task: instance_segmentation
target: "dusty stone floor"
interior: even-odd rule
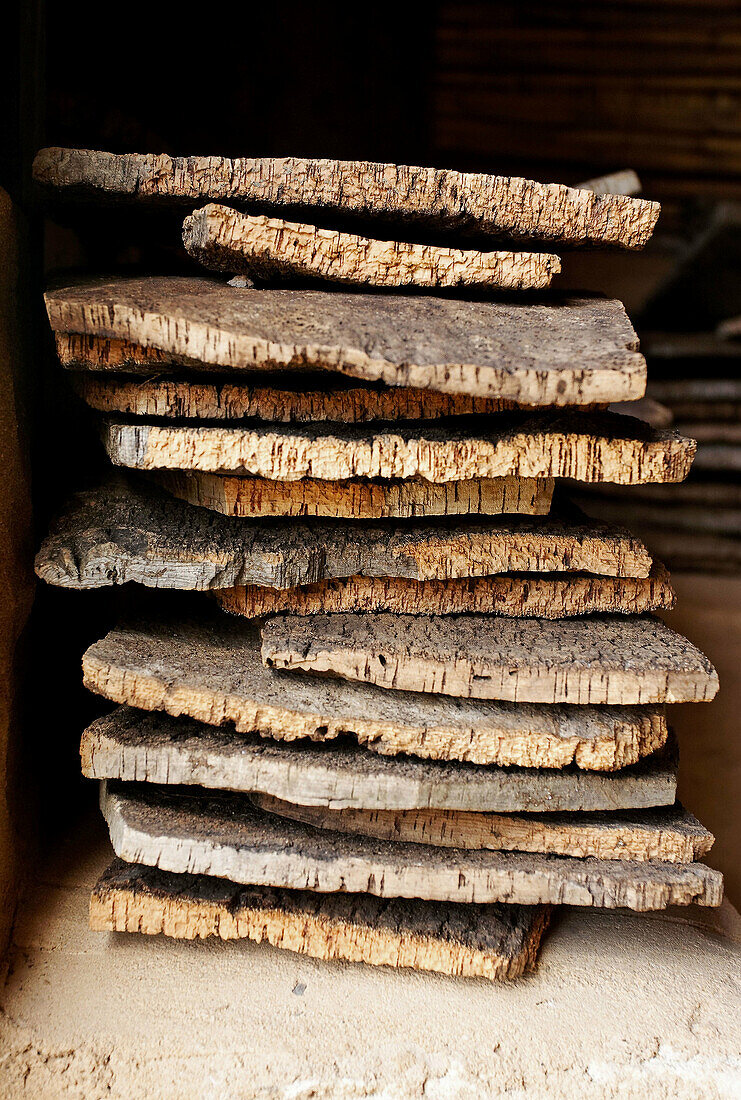
[[[243,943],[180,943],[164,939],[91,933],[86,922],[89,888],[110,855],[101,824],[94,818],[65,840],[37,879],[18,921],[0,1011],[0,1096],[11,1098],[168,1098],[351,1098],[455,1100],[505,1095],[509,1098],[736,1098],[741,1095],[741,918],[729,904],[719,911],[677,910],[661,916],[565,909],[545,941],[538,973],[505,986],[346,964],[321,963],[266,946]]]

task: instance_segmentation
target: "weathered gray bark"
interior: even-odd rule
[[[515,702],[627,704],[710,701],[718,691],[718,676],[708,659],[686,639],[652,616],[629,618],[601,616],[590,619],[539,620],[467,615],[448,617],[381,614],[365,615],[330,614],[307,617],[283,615],[267,621],[262,630],[262,660],[271,668],[309,670],[376,684],[382,687]]]
[[[330,894],[237,885],[226,880],[197,875],[175,874],[115,859],[92,890],[89,921],[93,930],[166,935],[178,939],[248,939],[323,959],[338,959],[495,980],[512,979],[535,966],[540,940],[549,918],[548,907],[536,906],[455,904],[408,899],[380,900],[368,894]]]
[[[147,277],[97,280],[47,292],[45,300],[53,332],[121,340],[169,353],[178,365],[196,362],[203,368],[225,368],[230,371],[327,370],[392,385],[513,400],[526,405],[581,405],[641,398],[645,390],[646,369],[636,335],[620,303],[595,296],[573,297],[553,296],[543,301],[465,301],[427,296],[344,293],[313,290],[254,290],[232,287],[209,278]]]
[[[146,785],[112,786],[108,791],[103,785],[101,803],[116,854],[128,862],[145,863],[168,871],[207,874],[249,884],[313,890],[368,893],[381,897],[419,897],[424,899],[463,902],[557,903],[609,908],[622,907],[642,911],[695,903],[717,907],[722,901],[722,874],[699,863],[681,864],[585,859],[532,854],[457,850],[453,860],[448,852],[431,846],[390,842],[327,832],[261,812],[242,796],[223,794],[188,795]]]

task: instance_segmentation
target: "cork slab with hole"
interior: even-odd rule
[[[662,747],[668,736],[663,708],[652,706],[619,707],[527,704],[463,699],[430,694],[389,692],[373,685],[314,676],[280,674],[265,668],[260,659],[258,628],[253,624],[222,617],[200,623],[177,620],[119,627],[88,648],[82,661],[85,686],[113,701],[150,711],[163,711],[175,717],[185,716],[216,727],[229,722],[242,734],[260,734],[282,742],[306,739],[320,743],[347,736],[382,756],[404,753],[427,759],[536,768],[564,768],[572,764],[583,770],[613,771],[632,764]],[[539,799],[537,808],[548,809],[555,792],[544,788],[542,778],[527,797]],[[229,752],[221,770],[212,772],[215,782],[235,783],[234,763]],[[235,741],[230,728],[221,736],[211,731],[223,751]],[[142,721],[141,713],[129,715],[127,726]],[[566,782],[580,788],[581,780],[572,778]],[[623,772],[616,790],[630,777]],[[174,762],[167,762],[171,774],[176,774]]]
[[[33,163],[33,180],[63,196],[108,201],[115,199],[189,204],[202,199],[249,205],[267,213],[302,213],[331,218],[343,217],[422,227],[438,232],[560,242],[571,246],[587,244],[642,249],[652,233],[660,212],[660,204],[622,195],[597,195],[591,191],[513,177],[460,172],[445,169],[355,161],[322,160],[287,157],[272,158],[196,156],[174,158],[166,154],[114,154],[103,151],[50,147],[40,150]]]
[[[90,899],[90,926],[94,931],[133,932],[189,940],[215,937],[221,940],[247,939],[318,958],[415,969],[459,976],[502,980],[515,978],[535,967],[541,937],[548,924],[549,910],[546,906],[484,905],[431,902],[414,899],[380,899],[368,894],[331,894],[240,885],[208,876],[172,873],[115,859],[96,883]]]
[[[214,591],[214,598],[225,611],[248,618],[287,612],[300,615],[344,612],[390,612],[406,614],[439,614],[483,613],[557,619],[599,612],[633,614],[672,609],[675,601],[668,573],[662,564],[655,562],[648,578],[612,578],[580,574],[560,575],[508,574],[443,581],[421,581],[399,578],[353,577],[320,581],[313,584],[280,590],[266,586],[250,585]]]
[[[649,577],[653,561],[644,546],[622,529],[589,520],[579,512],[568,518],[497,517],[440,525],[420,524],[365,524],[349,521],[322,521],[251,523],[190,506],[135,481],[114,480],[97,489],[77,494],[46,537],[36,558],[36,574],[49,583],[71,588],[91,588],[134,581],[148,586],[187,589],[221,589],[247,583],[285,589],[326,579],[358,576],[445,580],[513,572],[586,572],[608,576]]]
[[[280,616],[266,622],[262,630],[262,659],[271,668],[312,671],[375,684],[385,688],[437,693],[464,697],[545,703],[564,702],[626,705],[710,701],[718,691],[718,675],[709,661],[693,644],[654,617],[600,616],[588,619],[552,620],[465,615],[450,617],[379,614],[371,615]]]
[[[646,367],[635,333],[620,302],[595,296],[572,297],[554,296],[536,303],[518,300],[470,301],[428,296],[293,289],[244,289],[200,277],[100,278],[47,292],[44,299],[53,332],[119,340],[160,350],[186,364],[233,371],[326,370],[392,385],[506,399],[529,405],[579,405],[639,399],[645,393]]]
[[[499,414],[493,419],[447,425],[406,424],[398,426],[329,424],[234,426],[105,421],[101,429],[104,445],[113,464],[143,470],[172,469],[260,476],[277,481],[420,478],[435,484],[485,478],[571,478],[578,481],[632,484],[682,481],[688,474],[695,451],[695,442],[667,429],[655,429],[633,418],[607,412],[598,414],[545,415]]]
[[[206,269],[233,274],[244,274],[266,284],[312,280],[355,286],[435,288],[475,287],[513,291],[546,289],[561,267],[560,258],[550,254],[504,251],[484,252],[374,238],[260,215],[245,215],[235,209],[210,203],[185,218],[183,225],[183,244],[190,255]]]
[[[620,907],[641,911],[661,909],[673,904],[719,906],[722,899],[722,875],[700,863],[681,864],[572,858],[553,855],[456,850],[455,859],[438,847],[332,833],[261,811],[243,796],[225,793],[184,794],[148,784],[128,786],[102,784],[101,804],[116,855],[128,862],[143,863],[169,871],[205,874],[247,884],[333,892],[368,893],[380,897],[418,897],[426,900],[487,903],[564,904],[611,908]]]
[[[615,811],[592,814],[499,814],[438,810],[385,811],[381,810],[330,810],[323,807],[302,806],[266,795],[252,794],[252,801],[262,810],[331,831],[377,838],[388,841],[415,843],[455,849],[522,851],[604,859],[689,863],[701,858],[711,849],[714,836],[678,803],[674,807],[636,811]]]
[[[550,510],[554,487],[553,479],[528,479],[516,477],[475,479],[434,484],[423,479],[389,480],[350,479],[342,481],[307,479],[288,481],[174,470],[154,471],[153,478],[171,494],[196,506],[240,518],[260,518],[281,517],[357,520],[408,519],[468,515],[547,515]]]

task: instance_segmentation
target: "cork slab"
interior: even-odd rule
[[[599,577],[582,574],[559,575],[509,574],[444,581],[420,581],[398,578],[373,578],[359,576],[321,581],[314,584],[280,590],[258,585],[243,586],[214,592],[214,598],[225,611],[248,618],[253,618],[285,612],[302,615],[343,612],[390,612],[406,614],[441,614],[482,613],[557,619],[600,612],[605,613],[636,614],[673,608],[675,600],[668,573],[663,565],[654,561],[650,576],[644,579]]]
[[[169,377],[153,349],[112,349],[111,345],[121,342],[58,335],[57,346],[63,364],[77,368],[70,374],[75,391],[93,408],[103,413],[184,419],[231,420],[252,419],[276,422],[311,422],[326,420],[338,423],[365,423],[370,421],[429,420],[466,415],[487,415],[512,409],[514,403],[500,399],[471,397],[465,394],[447,394],[436,391],[358,383],[340,376],[322,379],[314,375],[289,375],[287,380],[267,377],[261,382],[248,385],[238,380]],[[129,371],[134,358],[138,377],[102,373],[116,354]]]
[[[420,479],[398,480],[352,480],[337,481],[313,479],[287,481],[176,470],[154,472],[155,481],[172,494],[191,504],[234,517],[247,518],[283,517],[360,520],[428,518],[437,516],[521,514],[526,515],[548,515],[555,485],[552,479],[528,479],[516,477],[474,479],[436,484]]]
[[[171,157],[165,154],[113,154],[101,151],[51,147],[38,151],[32,171],[35,181],[68,197],[148,201],[190,204],[199,199],[222,200],[280,214],[311,211],[313,215],[359,217],[453,233],[563,242],[570,245],[596,244],[634,249],[643,247],[653,232],[660,210],[660,204],[620,195],[597,195],[589,191],[511,177],[456,172],[452,170],[354,161],[278,158]]]
[[[454,860],[446,850],[426,845],[387,842],[371,838],[331,833],[262,812],[242,796],[222,793],[178,794],[161,787],[102,785],[101,804],[116,855],[128,862],[144,863],[167,871],[206,874],[248,884],[333,892],[369,893],[379,897],[418,897],[428,900],[488,903],[505,901],[523,904],[554,903],[610,908],[621,907],[642,911],[695,903],[718,907],[722,899],[722,875],[704,865],[586,859],[525,853],[457,850]]]
[[[149,586],[185,589],[219,589],[247,583],[284,589],[332,578],[365,576],[444,580],[512,572],[587,572],[608,576],[649,577],[653,561],[644,546],[622,529],[589,520],[575,512],[574,519],[511,517],[438,525],[412,523],[405,525],[323,521],[252,523],[194,508],[148,486],[122,479],[76,495],[43,543],[36,560],[37,575],[49,583],[75,588],[91,588],[135,581]]]
[[[204,367],[243,371],[288,370],[327,370],[385,384],[512,400],[529,405],[581,405],[641,398],[645,390],[646,368],[636,335],[620,303],[598,297],[551,297],[543,301],[469,301],[425,296],[290,289],[255,290],[233,287],[209,278],[170,277],[99,279],[47,292],[44,299],[53,332],[121,340],[166,352],[183,366],[195,361]]]
[[[383,811],[379,810],[330,810],[323,807],[302,806],[265,795],[253,794],[251,799],[260,809],[319,828],[341,833],[372,837],[388,841],[414,843],[455,849],[521,851],[603,859],[689,863],[707,854],[714,841],[714,836],[678,803],[672,808],[590,814],[496,814],[438,810]]]
[[[281,482],[307,478],[333,481],[360,478],[406,479],[419,478],[434,483],[514,476],[525,478],[571,478],[578,481],[604,481],[623,484],[682,481],[688,474],[695,451],[695,442],[667,429],[655,429],[633,418],[607,412],[588,416],[577,413],[557,417],[499,413],[496,418],[441,426],[405,424],[401,426],[325,424],[251,426],[183,425],[105,420],[101,436],[112,463],[141,470],[173,469],[255,475]]]
[[[390,899],[383,902],[369,894],[319,894],[315,892],[244,886],[207,876],[172,873],[115,859],[97,882],[90,899],[90,926],[94,931],[133,932],[190,940],[217,937],[221,940],[248,939],[321,959],[403,967],[465,977],[483,977],[493,980],[514,979],[535,966],[541,938],[548,924],[549,910],[544,906],[486,905],[428,902],[417,899]]]
[[[246,275],[266,283],[318,280],[356,286],[437,288],[450,287],[476,287],[514,291],[545,289],[561,268],[559,257],[543,253],[511,252],[484,252],[377,239],[264,216],[247,216],[232,208],[210,203],[187,217],[183,224],[183,242],[189,254],[207,270]]]
[[[629,618],[602,616],[586,619],[543,620],[464,615],[455,617],[382,615],[280,616],[265,623],[262,632],[262,657],[270,668],[311,670],[392,688],[468,697],[544,703],[564,702],[609,704],[672,703],[712,700],[719,687],[717,673],[705,656],[689,641],[652,616]]]
[[[113,701],[178,717],[184,715],[213,726],[231,722],[240,734],[262,734],[280,742],[306,739],[323,743],[346,735],[383,756],[406,752],[422,758],[508,766],[562,768],[572,764],[581,769],[608,771],[623,768],[662,747],[668,735],[662,708],[547,705],[469,700],[430,694],[389,692],[373,685],[307,675],[293,676],[267,670],[260,660],[258,628],[253,624],[221,618],[199,624],[180,620],[118,627],[88,649],[82,661],[85,686]],[[231,759],[225,759],[221,778],[213,773],[214,782],[235,783]],[[544,796],[537,808],[548,809],[555,791],[529,793],[528,798]],[[229,728],[216,741],[223,748],[232,744],[233,731]],[[142,715],[129,716],[135,726]],[[172,760],[167,767],[175,774]]]

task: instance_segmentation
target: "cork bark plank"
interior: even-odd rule
[[[81,738],[82,771],[87,778],[236,792],[242,795],[257,791],[287,801],[333,809],[397,810],[436,809],[502,813],[623,810],[672,805],[676,795],[677,751],[672,737],[660,751],[616,772],[609,774],[570,768],[543,769],[418,759],[402,756],[392,758],[362,749],[345,739],[332,744],[288,744],[255,734],[235,734],[234,730],[209,726],[191,719],[121,707],[88,726]]]
[[[555,619],[595,613],[636,614],[673,609],[675,600],[668,573],[663,565],[654,561],[650,576],[644,579],[595,577],[584,574],[556,575],[510,574],[442,581],[420,581],[398,578],[372,578],[359,576],[321,581],[314,584],[279,590],[265,586],[251,585],[214,591],[214,598],[225,611],[248,618],[254,618],[286,612],[300,615],[345,612],[390,612],[408,614],[458,614],[471,612]]]
[[[333,520],[372,520],[430,518],[436,516],[509,515],[548,515],[555,487],[553,479],[530,479],[515,477],[473,479],[435,484],[419,478],[374,480],[350,479],[339,481],[305,478],[298,481],[281,481],[259,477],[245,477],[189,471],[166,470],[154,472],[152,476],[166,491],[190,504],[237,518],[313,518]]]
[[[460,421],[445,426],[407,423],[398,426],[321,423],[297,425],[188,425],[107,419],[100,430],[108,456],[115,465],[147,471],[169,469],[257,476],[277,481],[418,478],[434,483],[514,476],[524,478],[570,478],[578,481],[626,484],[677,482],[687,477],[695,451],[695,442],[668,429],[655,429],[633,418],[607,412],[586,416],[582,413],[528,416],[503,413],[483,421]]]
[[[36,559],[36,572],[45,582],[72,588],[96,588],[134,581],[152,587],[206,590],[251,583],[283,589],[327,579],[358,576],[445,580],[514,572],[587,572],[606,576],[649,577],[653,561],[644,546],[623,529],[595,522],[576,512],[572,517],[495,517],[440,526],[423,523],[395,524],[321,521],[252,523],[189,506],[151,487],[128,480],[112,481],[98,488],[76,494],[44,540]]]
[[[423,421],[465,415],[487,415],[512,409],[514,403],[494,398],[477,398],[462,394],[447,394],[435,391],[357,383],[338,375],[330,384],[314,375],[291,375],[287,379],[268,378],[248,385],[238,380],[159,376],[163,369],[155,359],[149,360],[151,349],[142,349],[140,369],[148,372],[149,377],[107,374],[102,370],[71,371],[73,388],[89,406],[103,413],[184,419],[227,420],[253,419],[275,422],[312,422],[326,420],[338,423],[365,423],[371,421],[419,420]],[[98,348],[86,355],[110,362],[111,350]],[[57,343],[74,341],[75,337],[59,337]],[[68,345],[65,355],[76,354],[78,364],[80,352],[70,350]],[[114,345],[115,341],[92,341],[98,344]]]
[[[102,151],[50,147],[40,150],[33,163],[33,179],[63,197],[123,201],[130,200],[189,204],[202,199],[228,202],[269,213],[304,213],[329,218],[346,217],[422,228],[441,233],[556,242],[571,246],[594,245],[641,249],[651,236],[660,212],[660,204],[621,195],[598,195],[588,191],[512,177],[457,172],[453,170],[366,162],[288,158],[171,157],[165,154],[113,154]]]
[[[325,960],[340,960],[429,971],[461,977],[482,977],[492,980],[512,980],[535,967],[542,935],[547,927],[551,910],[546,906],[484,905],[430,902],[417,899],[380,899],[368,894],[330,894],[263,887],[248,887],[207,876],[171,873],[115,859],[97,881],[90,898],[90,928],[95,931],[143,933],[187,940],[217,938],[223,941],[246,939]]]
[[[308,675],[294,676],[272,672],[261,663],[259,632],[255,624],[223,617],[203,622],[173,620],[120,626],[89,647],[83,658],[84,684],[111,701],[151,712],[164,712],[176,720],[186,717],[211,726],[227,725],[225,745],[237,734],[259,734],[281,742],[302,741],[327,742],[349,738],[381,755],[409,754],[431,760],[459,760],[470,764],[549,768],[569,767],[598,771],[613,771],[633,764],[664,746],[668,736],[664,709],[654,706],[620,707],[527,704],[464,699],[417,693],[396,693],[371,685]],[[528,795],[544,800],[539,808],[547,809],[554,792],[542,789]],[[229,759],[224,760],[225,773],[214,781],[235,782]],[[143,720],[141,714],[132,714],[124,725]]]
[[[311,671],[374,684],[385,688],[447,694],[460,697],[546,703],[568,702],[624,705],[710,701],[718,691],[718,675],[709,661],[696,647],[657,618],[606,616],[583,619],[548,620],[467,615],[445,617],[380,614],[368,615],[277,616],[262,627],[262,659],[270,668]]]
[[[714,837],[698,820],[678,803],[673,807],[633,811],[616,811],[587,814],[562,813],[530,814],[498,814],[443,810],[330,810],[323,807],[304,806],[257,793],[250,797],[261,810],[326,830],[396,842],[414,843],[454,849],[520,851],[588,858],[687,863],[703,858],[713,845]]]
[[[482,301],[388,293],[348,293],[306,289],[244,289],[203,277],[100,278],[47,292],[44,300],[54,333],[120,340],[168,353],[180,365],[196,362],[203,368],[245,372],[325,370],[385,384],[514,401],[528,405],[587,405],[639,399],[645,393],[646,367],[636,336],[621,303],[596,296],[553,296],[533,302],[509,299]]]
[[[564,904],[645,911],[695,903],[718,907],[722,899],[722,875],[700,863],[681,864],[572,858],[552,855],[457,850],[453,860],[446,850],[426,845],[388,842],[371,838],[332,833],[262,812],[243,796],[224,793],[180,794],[156,785],[102,785],[101,804],[116,855],[128,862],[142,863],[169,871],[207,874],[245,884],[333,892],[369,893],[379,897],[416,897],[433,901],[533,904]]]
[[[447,288],[477,287],[482,289],[516,291],[546,289],[561,268],[559,257],[546,253],[464,250],[442,246],[387,240],[258,215],[249,216],[224,205],[209,204],[188,215],[183,222],[183,243],[190,256],[207,270],[246,275],[264,284],[319,280],[341,285],[382,287]]]

